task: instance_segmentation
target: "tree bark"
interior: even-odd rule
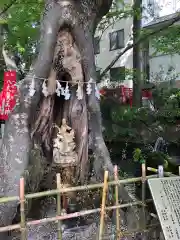
[[[19,181],[25,170],[28,166],[29,157],[29,153],[32,146],[30,137],[29,124],[29,119],[31,115],[31,111],[35,109],[39,100],[41,95],[40,91],[42,83],[39,79],[35,79],[35,84],[36,94],[32,99],[29,95],[29,89],[32,79],[34,75],[43,78],[47,78],[53,56],[53,52],[52,49],[55,45],[56,39],[56,35],[59,27],[62,23],[62,21],[58,21],[60,17],[61,10],[59,6],[55,8],[50,8],[48,14],[45,15],[42,23],[41,36],[41,47],[39,53],[39,55],[33,70],[27,77],[18,84],[18,93],[16,106],[5,126],[5,134],[2,142],[0,154],[0,175],[1,197],[8,196],[19,196]],[[0,226],[10,225],[16,213],[18,202],[10,202],[12,203],[0,204]],[[0,239],[6,240],[7,234],[2,234],[2,237],[0,234]]]
[[[0,175],[1,197],[6,196],[15,196],[19,195],[19,179],[28,167],[29,161],[29,154],[33,147],[31,135],[32,115],[37,110],[42,94],[41,95],[42,78],[48,79],[54,56],[54,51],[57,40],[57,36],[60,29],[64,26],[69,26],[73,37],[79,49],[82,60],[82,66],[84,74],[84,81],[87,82],[91,79],[96,82],[96,73],[94,60],[93,39],[93,34],[96,27],[103,15],[107,13],[113,0],[100,0],[64,1],[46,0],[45,12],[42,18],[40,48],[37,60],[33,69],[25,79],[19,83],[19,89],[16,107],[10,116],[5,129],[5,135],[3,139],[0,156]],[[113,178],[113,166],[110,159],[109,153],[105,144],[102,133],[101,117],[99,101],[95,98],[95,86],[93,86],[93,93],[80,101],[75,98],[75,92],[72,87],[72,97],[65,109],[64,114],[68,114],[69,119],[73,128],[75,128],[78,135],[77,142],[79,149],[81,161],[79,168],[79,176],[81,183],[84,183],[89,170],[87,157],[82,157],[88,154],[88,148],[91,148],[94,156],[94,161],[93,165],[95,178],[102,181],[104,170],[107,169],[110,174],[110,178]],[[0,204],[0,226],[11,224],[13,218],[16,213],[17,202]],[[129,201],[132,199],[121,185],[120,190],[120,197],[122,201]],[[36,92],[33,97],[29,97],[29,88],[33,78],[34,79]],[[137,221],[136,217],[131,208],[130,210],[133,221]],[[88,144],[87,137],[89,132],[89,141],[93,144]],[[5,236],[0,235],[0,239],[6,240]],[[86,136],[82,137],[83,132]]]

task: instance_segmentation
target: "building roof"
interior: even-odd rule
[[[167,22],[172,20],[177,17],[180,16],[180,11],[178,11],[178,12],[164,16],[157,18],[150,22],[146,25],[145,24],[144,28],[152,28],[158,26],[160,24],[167,23]]]

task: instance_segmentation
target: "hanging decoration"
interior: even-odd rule
[[[82,100],[83,98],[83,87],[81,83],[78,83],[78,87],[76,93],[77,98],[78,100]]]
[[[100,92],[96,84],[93,80],[92,78],[87,82],[80,82],[78,83],[78,87],[76,93],[76,95],[79,100],[83,99],[83,86],[85,83],[86,87],[86,94],[88,95],[92,94],[92,84],[96,85],[95,86],[95,95],[99,100],[100,98]],[[69,86],[69,82],[68,82],[61,80],[56,80],[56,91],[55,91],[57,95],[58,96],[60,97],[61,95],[64,96],[65,100],[69,100],[71,95],[70,92]],[[39,79],[44,80],[42,86],[42,92],[46,98],[49,95],[47,85],[47,79],[41,78],[34,76],[31,84],[29,88],[29,93],[31,97],[34,96],[35,92],[36,92],[35,87],[35,83],[34,79],[36,78]],[[66,88],[62,87],[61,82],[64,83],[66,82]]]
[[[65,100],[69,100],[70,98],[70,94],[68,82],[66,82],[65,93],[64,91]]]
[[[92,88],[91,83],[92,85],[92,79],[90,79],[87,84],[86,91],[87,95],[90,95],[92,92]]]
[[[42,86],[42,92],[46,98],[49,94],[48,93],[48,90],[46,84],[47,79],[45,79]]]
[[[97,99],[100,99],[100,93],[98,88],[96,84],[95,85],[95,97],[96,95]]]
[[[60,82],[56,80],[57,88],[56,89],[56,93],[59,98],[61,94],[61,89],[62,87],[60,83],[58,83]]]
[[[8,118],[8,116],[13,109],[16,103],[15,95],[17,94],[16,77],[16,71],[9,71],[4,73],[4,82],[2,91],[0,93],[0,119],[3,120],[7,120]]]
[[[31,84],[29,88],[29,93],[30,97],[33,97],[36,91],[35,88],[35,81],[34,77],[35,79],[34,75],[31,83]]]

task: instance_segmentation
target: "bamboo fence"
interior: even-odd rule
[[[157,227],[157,224],[146,226],[145,223],[145,211],[146,203],[152,201],[152,199],[146,200],[145,192],[145,188],[147,179],[158,177],[158,174],[151,175],[146,177],[146,167],[145,164],[142,164],[142,175],[141,177],[118,180],[118,170],[116,165],[114,168],[114,181],[108,181],[108,173],[109,172],[105,171],[104,176],[104,182],[102,183],[94,184],[83,186],[70,187],[66,188],[61,186],[61,178],[59,172],[56,176],[57,189],[37,193],[33,193],[25,195],[25,185],[24,178],[20,178],[20,189],[19,196],[10,197],[6,197],[0,198],[0,203],[6,203],[12,201],[20,201],[20,215],[21,219],[19,224],[10,225],[8,226],[0,227],[0,232],[10,231],[19,229],[21,233],[21,240],[27,240],[27,229],[29,226],[52,222],[57,222],[57,232],[58,240],[62,240],[62,236],[61,223],[64,220],[74,218],[91,214],[100,212],[99,240],[103,240],[104,228],[104,222],[107,210],[108,211],[116,210],[116,240],[120,240],[121,237],[131,235],[135,233],[142,232],[148,232],[150,228]],[[63,215],[61,215],[61,198],[62,194],[75,191],[92,190],[98,188],[102,188],[102,200],[101,207],[96,209],[84,210],[81,211]],[[46,196],[52,196],[57,194],[57,215],[53,217],[46,218],[38,220],[26,221],[25,214],[25,201],[31,199],[38,198]],[[120,209],[134,206],[141,205],[143,212],[143,219],[144,225],[142,229],[136,229],[129,232],[121,232],[120,227]],[[119,204],[118,195],[119,197],[118,186],[124,184],[142,182],[142,197],[141,201],[134,201],[127,203],[123,204]],[[107,191],[109,186],[115,186],[115,206],[106,206],[107,200]],[[158,170],[153,168],[147,168],[147,170],[158,173]],[[168,172],[164,172],[165,177],[174,175]]]

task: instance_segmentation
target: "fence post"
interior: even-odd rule
[[[119,240],[120,240],[122,235],[120,229],[120,213],[119,208],[116,208],[116,239]],[[119,200],[118,198],[119,194],[118,187],[118,183],[116,183],[115,188],[115,198],[116,206],[120,205],[119,204]],[[118,181],[118,169],[117,165],[115,165],[114,170],[114,177],[115,181]]]
[[[57,216],[60,216],[61,214],[61,191],[60,193],[61,187],[61,179],[60,174],[59,172],[56,176],[57,188],[59,191],[57,195]],[[58,240],[62,240],[62,227],[61,222],[59,219],[57,222],[57,234]]]
[[[21,230],[20,228],[21,234],[21,240],[27,240],[26,222],[25,217],[25,189],[24,178],[20,178],[20,208],[21,224],[20,222]]]
[[[142,168],[142,205],[143,221],[143,226],[145,230],[146,228],[146,219],[145,206],[146,190],[146,164],[144,163],[143,162],[141,166]]]
[[[158,177],[160,178],[164,177],[164,169],[162,165],[159,165],[158,168]]]
[[[100,219],[99,235],[99,240],[103,240],[102,239],[104,228],[104,220],[105,212],[106,198],[108,187],[108,171],[105,171],[104,174],[104,182],[102,196],[101,212]]]

